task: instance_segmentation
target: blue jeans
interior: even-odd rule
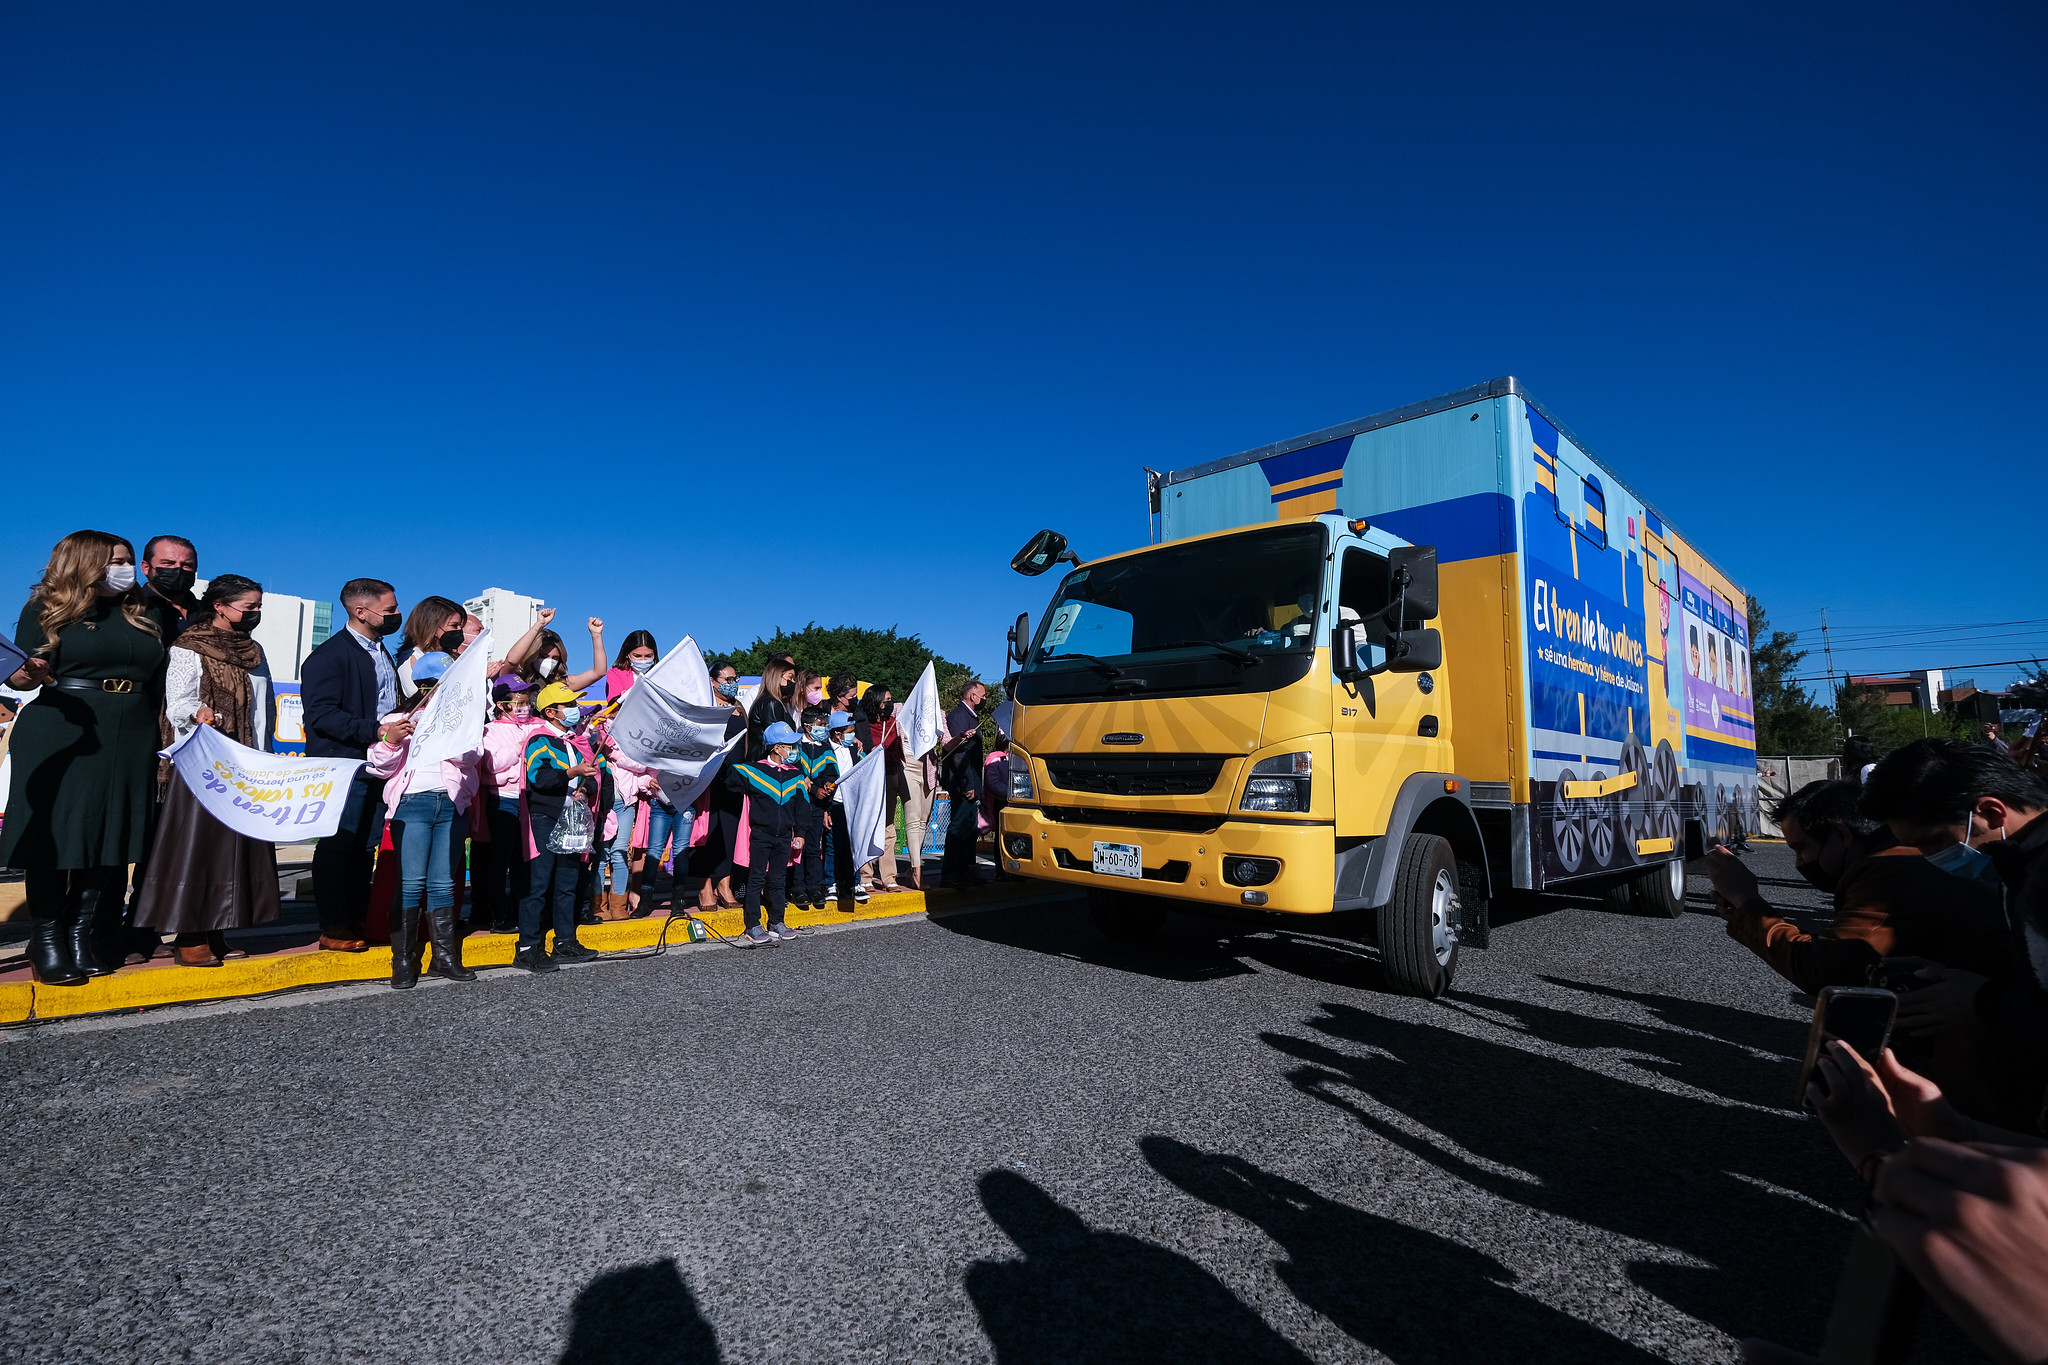
[[[687,856],[688,845],[695,818],[695,810],[692,806],[679,812],[657,801],[651,810],[648,841],[648,853],[657,861],[663,861],[663,851],[673,837],[675,859],[681,860]]]
[[[455,867],[468,822],[460,816],[446,791],[412,792],[401,799],[392,818],[393,841],[400,860],[400,907],[417,906],[424,891],[428,911],[453,908]]]
[[[609,885],[615,893],[622,894],[626,891],[630,867],[628,851],[631,846],[636,813],[633,803],[616,802],[612,809],[617,817],[617,832],[607,848],[605,863],[609,875]]]

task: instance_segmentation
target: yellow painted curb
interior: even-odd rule
[[[379,946],[358,954],[316,951],[233,959],[213,968],[167,966],[124,971],[76,986],[45,986],[30,982],[0,984],[0,1025],[181,1004],[232,999],[312,986],[389,979],[391,949]],[[1043,891],[1026,881],[1015,887],[968,893],[942,891],[877,895],[850,915],[836,910],[788,912],[787,921],[799,927],[817,927],[995,905]],[[653,948],[667,925],[671,946],[692,947],[684,918],[649,917],[579,927],[578,940],[601,953]],[[472,934],[462,941],[463,962],[470,967],[508,966],[514,961],[516,934]],[[698,916],[714,934],[729,939],[743,932],[743,913],[738,910],[718,910]]]

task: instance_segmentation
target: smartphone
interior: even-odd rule
[[[1823,1046],[1830,1041],[1842,1040],[1873,1066],[1885,1048],[1899,999],[1893,991],[1873,988],[1828,986],[1820,992],[1795,1092],[1795,1105],[1807,1107],[1806,1088],[1819,1078],[1816,1068]]]

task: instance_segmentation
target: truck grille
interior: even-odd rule
[[[1051,784],[1061,789],[1119,796],[1175,796],[1204,794],[1212,789],[1226,760],[1223,756],[1197,755],[1055,755],[1043,757]]]
[[[1199,833],[1209,833],[1219,828],[1225,818],[1224,812],[1182,813],[1178,812],[1114,810],[1099,808],[1045,806],[1038,809],[1045,818],[1058,823]]]

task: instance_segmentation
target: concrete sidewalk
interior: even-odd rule
[[[261,995],[304,988],[389,978],[392,951],[378,946],[361,953],[335,953],[302,943],[277,951],[233,959],[213,968],[181,967],[165,956],[77,986],[44,986],[26,978],[26,968],[12,970],[0,982],[0,1027],[26,1025],[35,1021]],[[1028,881],[994,883],[972,892],[938,890],[877,895],[854,912],[791,910],[786,919],[797,927],[812,927],[997,906],[1046,895],[1052,887]],[[692,949],[735,937],[742,931],[742,912],[735,909],[696,915],[715,937],[700,945],[690,941],[687,918],[659,915],[579,927],[578,941],[603,953],[651,949],[665,937],[670,948]],[[510,966],[517,936],[476,932],[463,939],[462,960],[470,967]]]

